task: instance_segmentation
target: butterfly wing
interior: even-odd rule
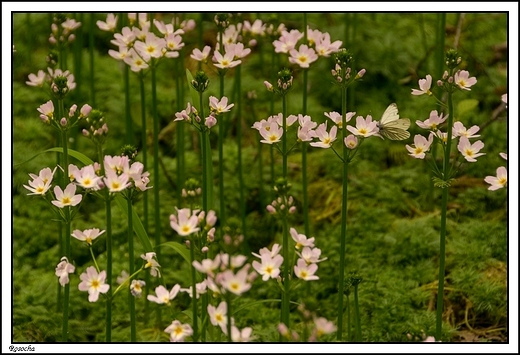
[[[381,126],[382,125],[386,125],[387,123],[395,121],[399,119],[398,109],[396,103],[391,103],[384,112],[380,121]]]
[[[407,130],[410,125],[410,120],[407,118],[403,118],[401,119],[393,120],[379,127],[379,133],[383,136],[391,140],[403,140],[409,138],[411,134]]]

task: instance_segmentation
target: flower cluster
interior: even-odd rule
[[[132,71],[137,72],[147,69],[150,65],[152,60],[157,60],[161,58],[175,58],[179,56],[179,52],[184,46],[181,35],[195,26],[193,21],[183,21],[179,28],[175,29],[173,23],[166,24],[163,22],[154,19],[153,23],[160,35],[156,35],[150,28],[152,24],[147,19],[147,13],[139,13],[139,21],[136,21],[136,13],[128,14],[131,25],[131,27],[123,27],[120,33],[114,33],[114,39],[110,42],[118,47],[118,51],[110,49],[107,53],[115,59],[120,60],[129,65]],[[117,24],[117,17],[110,13],[107,18],[106,22],[100,21],[96,23],[101,30],[110,31],[115,31]],[[133,25],[135,21],[136,26]]]
[[[447,142],[447,132],[443,132],[440,127],[446,120],[448,116],[443,117],[443,115],[438,113],[437,110],[432,110],[428,119],[421,121],[415,121],[419,127],[430,131],[428,138],[418,134],[414,138],[414,146],[406,145],[409,155],[418,159],[424,159],[432,144],[435,140],[444,146]],[[453,123],[451,140],[459,139],[457,147],[462,156],[469,162],[477,162],[476,158],[485,154],[479,152],[484,146],[483,142],[479,140],[472,144],[468,139],[480,136],[475,134],[479,131],[479,127],[475,125],[468,129],[460,121]]]
[[[51,25],[51,33],[49,37],[49,43],[55,45],[59,48],[63,48],[67,46],[75,40],[75,36],[74,31],[81,26],[81,22],[78,22],[73,19],[68,19],[64,14],[58,13],[53,16],[53,22]],[[56,54],[54,53],[48,57],[49,64],[53,66],[57,64],[57,62],[55,59]],[[62,60],[62,58],[58,58],[58,60]]]
[[[281,31],[281,36],[276,40],[272,42],[276,53],[287,53],[290,55],[288,59],[290,63],[299,65],[302,68],[309,68],[311,64],[317,60],[319,56],[328,57],[333,53],[337,52],[343,41],[337,41],[331,42],[330,33],[323,33],[318,30],[313,30],[309,27],[307,27],[307,43],[303,43],[298,46],[298,41],[305,37],[303,33],[295,29],[290,31],[284,30]]]
[[[46,84],[49,85],[50,93],[55,97],[59,99],[63,99],[71,90],[75,89],[76,85],[74,75],[67,70],[63,71],[60,69],[53,69],[49,67],[46,72],[39,70],[36,75],[32,73],[27,76],[29,80],[25,82],[29,86],[38,87],[42,87]],[[54,107],[51,108],[54,110]]]
[[[192,104],[188,103],[186,109],[179,112],[175,113],[175,117],[174,121],[184,121],[188,122],[201,132],[207,129],[211,128],[217,124],[217,116],[223,113],[229,112],[234,105],[235,104],[228,104],[228,98],[225,96],[220,99],[214,96],[210,96],[209,101],[209,107],[210,115],[202,121],[201,117],[198,115],[198,111]],[[196,79],[193,80],[197,83]]]

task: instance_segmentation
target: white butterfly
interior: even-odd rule
[[[380,135],[387,138],[391,140],[403,140],[409,138],[410,134],[407,130],[410,125],[410,121],[408,118],[404,118],[400,119],[398,114],[398,110],[396,104],[392,102],[387,108],[383,114],[381,120],[377,124],[379,131]]]

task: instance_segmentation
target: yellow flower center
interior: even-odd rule
[[[505,177],[501,177],[503,178],[499,178],[498,181],[500,185],[505,186],[507,182],[507,178]]]
[[[181,228],[181,229],[184,233],[188,233],[190,231],[190,227],[186,225]]]
[[[215,317],[215,318],[217,322],[221,322],[223,321],[223,317],[222,314],[217,314]]]
[[[238,291],[239,289],[239,284],[237,283],[231,283],[230,286],[231,289],[235,291]]]
[[[303,271],[300,271],[300,276],[303,280],[304,279],[308,276],[308,274],[305,270],[301,270]]]
[[[273,134],[274,135],[269,136],[269,140],[272,142],[276,141],[278,138],[277,136]]]
[[[37,187],[36,190],[36,192],[41,193],[43,193],[44,189],[43,187]]]
[[[115,190],[119,189],[120,185],[118,182],[112,182],[112,186],[111,184],[113,190]]]
[[[324,144],[329,145],[331,141],[331,139],[330,138],[326,138],[323,142]]]
[[[271,266],[267,266],[269,267],[266,267],[265,271],[267,274],[271,274],[273,272],[273,268]]]
[[[472,150],[468,149],[465,150],[467,156],[471,157],[472,155],[473,157],[474,152]]]
[[[62,201],[62,204],[65,205],[71,204],[71,199],[68,197],[64,197]]]
[[[98,280],[93,280],[91,284],[91,285],[93,288],[97,288],[101,285],[100,284]]]
[[[302,55],[298,57],[298,60],[303,63],[307,62],[307,57]]]
[[[86,178],[83,182],[83,185],[88,186],[92,184],[92,181],[91,180],[87,178],[87,180]]]
[[[230,64],[229,61],[225,60],[224,60],[220,63],[224,66],[228,66]]]

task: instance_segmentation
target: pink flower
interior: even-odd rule
[[[70,183],[72,184],[68,184],[64,191],[58,186],[55,186],[54,191],[56,198],[56,200],[51,201],[54,205],[60,208],[67,206],[75,206],[80,203],[82,199],[82,194],[75,195],[76,188],[76,184]]]
[[[434,131],[438,129],[439,125],[443,123],[448,118],[447,114],[444,118],[442,112],[439,116],[437,110],[432,110],[428,119],[427,118],[424,122],[416,120],[416,124],[423,129],[428,129]]]
[[[464,70],[455,73],[454,77],[454,81],[457,86],[461,89],[471,91],[470,87],[476,84],[478,80],[474,77],[469,78],[469,72]]]
[[[289,61],[294,64],[298,64],[302,68],[309,68],[310,64],[314,62],[318,59],[318,56],[314,50],[314,49],[310,48],[306,45],[303,44],[299,46],[299,50],[293,49],[289,51],[290,54]]]
[[[90,266],[85,270],[87,271],[79,276],[82,281],[78,286],[79,291],[88,291],[89,297],[89,302],[96,302],[98,299],[100,293],[107,293],[111,285],[105,284],[106,275],[106,271],[102,271],[98,274],[94,266]]]
[[[453,128],[453,137],[465,136],[465,137],[469,138],[473,138],[480,137],[480,135],[474,135],[479,131],[479,127],[476,125],[472,126],[471,128],[467,130],[461,122],[455,122]]]
[[[33,86],[42,87],[45,81],[46,77],[46,75],[44,71],[43,70],[39,70],[37,74],[37,75],[31,73],[28,77],[30,81],[26,81],[26,84],[30,86]]]
[[[75,238],[81,241],[85,241],[88,245],[92,245],[93,240],[94,240],[99,236],[105,232],[105,230],[100,231],[97,227],[92,229],[87,229],[83,231],[78,230],[74,230],[72,234],[71,235]]]
[[[320,259],[321,251],[319,248],[312,248],[305,246],[307,247],[304,247],[301,253],[297,251],[296,254],[300,256],[307,264],[311,264],[316,263],[327,260],[327,258]]]
[[[296,243],[295,248],[298,250],[303,247],[314,247],[314,242],[315,238],[313,236],[312,238],[308,238],[303,234],[299,234],[294,228],[290,228],[290,232],[291,236]]]
[[[342,128],[342,115],[339,113],[335,111],[333,111],[328,113],[324,111],[324,115],[329,118],[340,128]],[[346,114],[346,122],[349,122],[356,112],[349,112],[347,113]]]
[[[424,159],[425,155],[425,154],[429,149],[433,141],[433,135],[430,135],[428,140],[424,137],[421,135],[417,134],[414,138],[415,147],[411,147],[410,145],[406,145],[406,149],[411,153],[409,155],[415,158],[422,159]]]
[[[315,47],[316,53],[320,56],[324,57],[328,57],[331,55],[330,54],[338,52],[339,48],[342,44],[342,43],[343,42],[338,40],[332,43],[331,44],[330,34],[328,33],[323,33],[315,42]]]
[[[347,129],[352,133],[357,136],[368,137],[378,133],[377,121],[372,121],[372,117],[368,114],[365,120],[361,115],[356,118],[356,127],[348,126],[347,125]]]
[[[193,59],[197,61],[204,62],[206,62],[211,49],[211,47],[209,46],[204,46],[202,53],[199,49],[195,48],[190,56]]]
[[[108,188],[110,193],[119,192],[124,190],[128,187],[131,186],[131,182],[129,180],[129,175],[125,173],[120,174],[122,175],[117,175],[117,173],[112,170],[106,170],[106,177],[102,179],[104,183]]]
[[[351,134],[346,137],[345,136],[344,142],[345,146],[349,149],[355,149],[358,145],[358,140],[356,136],[352,134]]]
[[[264,139],[260,141],[263,143],[269,144],[273,144],[279,142],[280,142],[282,136],[284,132],[283,128],[278,126],[277,122],[272,122],[267,125],[259,129],[259,132]]]
[[[47,123],[52,119],[54,118],[54,108],[52,100],[50,100],[44,104],[40,105],[40,107],[36,110],[41,113],[39,117],[46,123]]]
[[[491,186],[487,189],[492,191],[497,190],[506,186],[507,184],[507,169],[504,167],[498,167],[496,171],[497,174],[495,178],[495,176],[488,176],[484,179],[486,183],[490,184]]]
[[[144,266],[145,269],[150,267],[150,274],[155,277],[158,276],[160,277],[160,273],[159,269],[160,265],[159,264],[154,258],[156,257],[156,253],[154,252],[149,252],[141,255],[141,258],[147,262]]]
[[[291,50],[294,49],[296,44],[299,39],[303,38],[304,34],[295,29],[294,29],[289,32],[285,30],[282,31],[282,35],[279,39],[274,41],[273,44],[275,47],[275,53],[287,53]]]
[[[104,31],[112,31],[116,29],[117,25],[117,16],[113,16],[115,15],[113,13],[109,13],[107,16],[106,22],[100,21],[98,20],[96,23],[99,29],[103,30]]]
[[[216,113],[217,115],[222,113],[229,112],[232,107],[234,107],[234,104],[229,104],[228,106],[228,98],[225,96],[222,97],[220,101],[214,96],[210,96],[209,101],[210,105],[210,109],[211,111]]]
[[[198,217],[194,214],[192,214],[189,208],[186,208],[178,210],[178,218],[174,219],[170,218],[170,224],[173,229],[181,236],[187,236],[191,234],[199,231],[201,229],[197,227],[198,223]]]
[[[189,336],[193,334],[193,330],[189,324],[183,324],[178,321],[179,320],[174,320],[171,325],[167,327],[164,331],[165,332],[170,334],[170,342],[184,342],[184,339]]]
[[[262,254],[261,257],[261,262],[254,260],[252,263],[253,268],[262,276],[262,280],[266,281],[270,278],[276,279],[280,273],[280,267],[283,262],[283,258],[280,254],[273,257],[268,254]]]
[[[240,64],[241,64],[241,60],[234,60],[234,52],[225,52],[224,56],[221,55],[219,51],[215,51],[214,54],[213,60],[215,67],[222,69],[225,69],[232,68]]]
[[[462,154],[468,162],[476,162],[476,158],[485,154],[486,153],[478,153],[484,146],[483,142],[479,140],[473,144],[470,143],[468,138],[464,136],[461,136],[457,148]]]
[[[97,190],[99,189],[99,182],[101,181],[101,177],[97,176],[94,169],[93,165],[88,165],[79,170],[75,174],[75,179],[78,185],[86,189],[90,189]]]
[[[136,33],[131,29],[128,27],[124,27],[121,32],[122,33],[115,33],[114,35],[114,39],[110,42],[118,47],[129,48],[131,44],[135,41],[136,37]]]
[[[227,290],[237,295],[240,295],[250,289],[251,285],[248,281],[248,272],[250,265],[248,264],[235,274],[234,274],[232,270],[228,269],[223,272],[218,274],[216,278],[220,281],[221,286]]]
[[[217,308],[210,304],[208,305],[207,310],[208,314],[210,318],[210,322],[215,326],[225,327],[227,324],[227,303],[223,301],[222,301]]]
[[[235,59],[240,59],[246,57],[249,53],[250,55],[251,49],[249,48],[244,48],[244,44],[239,42],[239,43],[226,44],[225,47],[225,51],[233,53]]]
[[[62,257],[60,262],[56,267],[55,271],[55,275],[59,277],[59,282],[63,287],[67,284],[69,283],[69,274],[74,272],[76,270],[75,269],[74,265],[70,264],[66,256]]]
[[[331,128],[330,132],[326,132],[327,126],[327,122],[320,124],[316,130],[314,132],[315,136],[321,141],[319,142],[314,142],[309,144],[314,147],[325,148],[329,148],[336,139],[337,131],[338,127],[336,125]]]
[[[432,93],[430,90],[432,82],[432,78],[430,74],[426,75],[426,79],[421,79],[419,80],[419,84],[420,90],[414,89],[412,89],[412,95],[424,95],[422,94],[432,95]]]
[[[161,51],[165,48],[166,44],[165,39],[157,37],[156,35],[151,32],[148,32],[144,41],[137,41],[133,44],[135,49],[140,55],[143,59],[147,61],[151,58],[159,58],[163,56],[163,51]]]
[[[304,259],[298,259],[297,263],[298,264],[294,266],[294,272],[296,276],[300,279],[307,281],[317,280],[320,278],[316,275],[314,275],[318,268],[317,264],[312,264],[308,265]]]
[[[179,284],[175,284],[171,290],[172,291],[168,291],[164,286],[160,285],[156,287],[155,292],[157,296],[152,295],[148,295],[147,298],[149,301],[154,302],[158,304],[165,304],[169,305],[170,301],[174,299],[178,293],[180,291],[181,287]]]

